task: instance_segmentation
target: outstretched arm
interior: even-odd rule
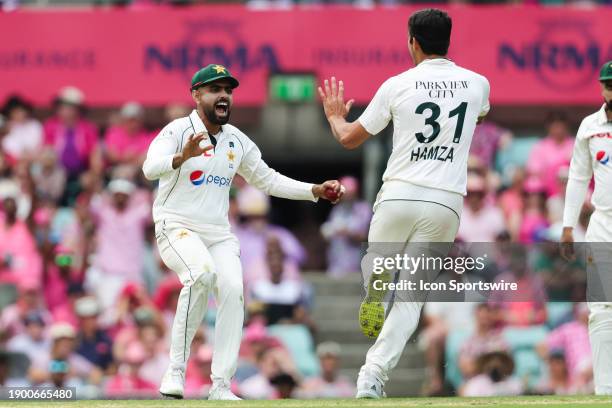
[[[370,135],[362,125],[358,121],[350,122],[346,122],[346,117],[354,102],[353,98],[346,103],[344,101],[344,85],[341,80],[337,85],[335,77],[331,77],[331,88],[328,80],[324,80],[324,88],[319,87],[318,91],[322,101],[325,113],[335,139],[344,147],[348,149],[353,149],[358,147],[368,139]]]
[[[268,166],[261,157],[261,153],[256,145],[251,144],[248,148],[237,172],[249,183],[267,194],[277,197],[296,200],[318,201],[320,197],[328,200],[335,204],[340,201],[344,193],[344,189],[337,180],[332,180],[319,184],[306,183],[290,178],[279,173]]]

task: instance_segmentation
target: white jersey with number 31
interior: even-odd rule
[[[385,81],[359,120],[362,126],[372,135],[379,133],[393,120],[393,147],[382,182],[402,181],[425,187],[439,189],[466,195],[467,163],[470,146],[478,118],[489,112],[489,83],[485,77],[459,66],[447,59],[426,59],[416,67]]]

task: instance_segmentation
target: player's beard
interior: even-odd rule
[[[231,112],[231,105],[228,104],[227,112],[225,116],[221,117],[217,115],[215,111],[215,107],[216,103],[210,106],[209,106],[204,109],[204,113],[207,119],[212,123],[216,125],[224,125],[228,123],[230,118]]]
[[[612,112],[612,99],[610,100],[609,101],[604,98],[605,106],[606,104],[606,109],[610,112]]]

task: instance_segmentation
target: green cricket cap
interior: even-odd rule
[[[607,61],[602,67],[600,71],[599,81],[605,81],[612,80],[612,61]]]
[[[191,83],[191,90],[197,89],[199,87],[221,79],[225,79],[229,80],[233,88],[239,87],[239,81],[231,75],[227,68],[221,65],[217,64],[210,64],[205,67],[200,69],[193,75]]]

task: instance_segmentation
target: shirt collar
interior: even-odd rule
[[[426,59],[422,61],[417,65],[430,64],[453,64],[455,63],[451,60],[447,58],[441,58],[443,57],[439,58],[432,58]]]
[[[194,134],[197,134],[203,132],[208,133],[208,132],[203,122],[199,116],[196,109],[195,111],[195,108],[189,116],[189,118],[194,129]]]
[[[597,123],[600,125],[605,125],[609,122],[606,111],[606,106],[604,103],[601,108],[597,113],[596,120],[597,118]]]

